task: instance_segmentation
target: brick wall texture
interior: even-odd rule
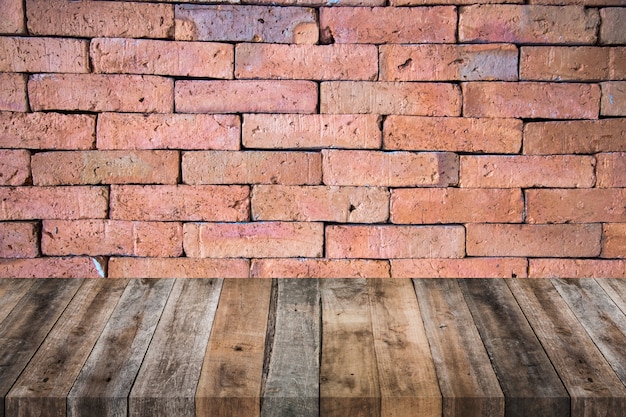
[[[626,277],[626,0],[476,0],[384,0],[243,0],[230,3],[196,0],[101,1],[97,0],[0,0],[0,277]]]

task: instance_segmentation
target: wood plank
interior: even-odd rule
[[[19,279],[0,279],[0,324],[4,320],[19,301],[33,285],[36,279]]]
[[[223,417],[235,417],[239,416],[254,417],[260,415],[260,398],[265,349],[265,342],[272,280],[255,280],[233,279],[225,281],[223,287],[199,381],[196,396],[196,414],[200,416]]]
[[[84,282],[41,346],[17,381],[14,388],[10,391],[6,399],[7,414],[11,416],[30,416],[35,415],[42,417],[66,415],[66,397],[126,286],[127,280],[107,280],[91,279]]]
[[[547,353],[556,370],[572,398],[571,409],[571,417],[592,417],[596,416],[615,417],[623,416],[623,412],[626,408],[626,390],[582,326],[549,280],[510,280],[508,284]]]
[[[443,417],[503,417],[505,408],[504,396],[486,351],[457,281],[452,279],[414,279],[413,281],[436,369],[443,398]]]
[[[92,416],[96,415],[127,416],[129,394],[174,282],[174,279],[138,279],[130,281],[79,375],[68,396],[67,404],[69,416]]]
[[[620,309],[626,315],[626,279],[595,279],[599,286],[600,285],[613,301]]]
[[[500,279],[474,279],[463,280],[459,283],[485,346],[491,359],[505,397],[505,415],[510,417],[547,415],[557,417],[570,415],[570,398],[541,345],[504,280]]]
[[[209,279],[176,280],[162,315],[130,395],[129,406],[131,416],[195,416],[195,394],[203,361],[220,295],[223,280]]]
[[[362,417],[380,417],[380,390],[369,302],[368,286],[365,279],[334,279],[320,281],[322,304],[322,349],[320,379],[320,415],[327,417],[343,417],[347,416]]]
[[[4,416],[5,410],[5,397],[15,382],[43,341],[83,282],[82,280],[62,279],[64,280],[40,280],[33,285],[7,316],[0,326],[0,416]]]
[[[320,366],[319,361],[321,337],[320,318],[320,302],[319,279],[278,279],[275,327],[268,372],[263,397],[261,412],[261,417],[286,417],[290,416],[307,417],[319,417],[319,378]]]
[[[368,283],[374,341],[381,395],[381,416],[399,416],[418,415],[422,417],[442,417],[442,398],[432,356],[414,289],[410,280],[370,279]]]

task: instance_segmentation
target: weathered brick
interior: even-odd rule
[[[509,155],[505,156],[493,155],[479,156],[460,156],[460,169],[459,186],[470,188],[520,188],[543,187],[559,187],[566,188],[577,187],[582,188],[594,186],[596,180],[595,175],[596,159],[592,156],[554,155],[548,156]]]
[[[176,81],[175,94],[176,111],[184,113],[307,113],[316,112],[318,97],[316,83],[309,81],[281,80],[274,81],[264,80],[242,80],[224,81],[219,80],[215,81]]]
[[[5,34],[21,34],[25,32],[25,19],[24,4],[23,0],[2,0],[0,3],[0,16],[3,16],[0,20],[0,33]]]
[[[461,80],[465,81],[484,80],[496,80],[515,81],[518,77],[518,49],[513,45],[503,44],[481,45],[463,45],[426,44],[422,45],[380,45],[380,66],[381,70],[380,79],[384,81],[447,81]]]
[[[392,116],[385,118],[383,130],[383,148],[391,150],[422,150],[481,153],[518,153],[522,145],[522,121],[514,119],[469,118],[447,117]]]
[[[322,161],[323,181],[325,185],[372,186],[395,187],[426,186],[447,186],[457,184],[459,160],[457,154],[442,152],[421,152],[423,153],[338,150],[322,150]]]
[[[339,115],[317,114],[308,115],[298,114],[246,114],[243,119],[242,132],[243,145],[247,148],[282,149],[302,149],[337,148],[366,149],[376,149],[381,147],[381,134],[379,126],[379,117],[375,115]]]
[[[603,225],[603,246],[601,256],[605,258],[626,258],[626,223],[611,223]]]
[[[243,259],[209,259],[187,258],[144,258],[112,257],[108,264],[108,277],[113,278],[234,278],[245,278],[249,277],[250,261]]]
[[[101,73],[155,74],[162,75],[217,78],[224,79],[233,79],[234,48],[232,45],[206,42],[180,42],[156,40],[112,38],[99,38],[91,41],[90,52],[94,72]]]
[[[46,257],[44,258],[22,259],[0,259],[0,278],[99,278],[104,277],[96,265],[96,258],[82,257]]]
[[[96,37],[161,38],[168,38],[171,34],[174,24],[174,15],[173,6],[168,4],[156,4],[115,1],[77,1],[55,0],[26,0],[27,21],[29,33],[33,35],[51,35],[92,38]]]
[[[609,50],[609,79],[614,80],[626,80],[626,47],[610,47]]]
[[[391,260],[391,276],[394,278],[523,278],[527,277],[527,263],[526,259],[520,258],[490,258],[437,259],[397,259]]]
[[[433,7],[403,8],[387,7],[324,7],[320,9],[320,30],[322,34],[321,39],[323,43],[370,43],[374,44],[395,43],[451,43],[455,42],[456,22],[456,9],[452,6],[435,6]]]
[[[605,44],[626,44],[626,31],[623,29],[626,25],[626,8],[622,7],[610,7],[600,9],[600,16],[602,22],[600,26],[600,43]],[[620,6],[624,6],[624,4],[620,2]]]
[[[56,113],[42,113],[0,112],[0,147],[4,148],[51,149],[84,150],[94,148],[96,117],[87,115],[67,115]]]
[[[52,38],[0,37],[0,72],[48,72],[71,73],[89,73],[88,42],[84,40]]]
[[[346,45],[342,44],[328,45],[299,45],[255,44],[245,43],[236,45],[235,60],[236,64],[235,73],[235,78],[288,79],[331,80],[375,80],[378,76],[378,48],[374,45]]]
[[[596,224],[522,225],[512,224],[469,224],[465,227],[467,231],[467,256],[473,256],[506,257],[510,256],[517,257],[595,257],[599,255],[601,248],[601,226]]]
[[[175,9],[176,22],[175,39],[182,40],[244,42],[289,43],[301,43],[316,44],[318,39],[318,31],[315,10],[311,8],[240,5],[177,5]]]
[[[598,6],[608,6],[610,5],[619,6],[623,5],[623,0],[529,0],[529,4],[534,4],[553,5],[557,6],[570,5],[577,5],[589,7]]]
[[[292,185],[312,185],[321,184],[322,173],[321,162],[321,154],[312,152],[282,152],[260,151],[232,152],[226,151],[201,151],[197,152],[184,152],[182,160],[182,170],[183,182],[187,184],[269,184]]]
[[[336,113],[345,114],[360,113],[413,115],[428,116],[459,116],[461,112],[461,96],[459,87],[453,84],[443,83],[380,82],[370,82],[332,81],[322,83],[320,93],[321,113]]]
[[[601,106],[601,110],[600,112],[602,116],[626,116],[626,81],[613,81],[609,82],[605,82],[601,83],[602,95]]]
[[[499,117],[530,118],[575,119],[583,118],[590,119],[597,119],[599,114],[600,94],[599,86],[594,84],[570,83],[550,83],[528,82],[513,83],[501,82],[469,82],[463,84],[463,115],[467,117]]]
[[[25,74],[7,73],[0,73],[0,111],[7,111],[24,112],[28,111],[27,86],[27,80]]]
[[[184,223],[184,246],[186,255],[193,258],[242,258],[305,257],[322,257],[324,235],[322,223],[282,222],[256,222],[254,223]]]
[[[464,256],[465,235],[463,226],[392,226],[388,225],[366,226],[348,226],[339,225],[326,227],[326,257],[331,258],[362,258],[379,259],[402,258],[459,258]]]
[[[626,151],[626,118],[607,119],[584,121],[564,121],[527,123],[524,127],[523,146],[525,154],[591,154],[599,152],[611,152]]]
[[[324,221],[346,223],[372,223],[385,222],[389,215],[389,193],[386,189],[369,187],[285,186],[261,185],[254,187],[251,200],[253,220],[312,221]]]
[[[604,153],[596,155],[597,163],[596,176],[597,174],[597,182],[596,186],[601,188],[626,187],[626,155],[625,151],[620,153]]]
[[[128,186],[111,186],[110,218],[124,220],[159,221],[244,221],[249,220],[249,186],[224,186],[150,185],[146,186],[128,185]]]
[[[44,220],[42,233],[41,248],[43,254],[53,256],[80,255],[115,255],[149,257],[176,257],[182,255],[182,224],[174,222],[135,222],[116,220],[101,220],[89,219],[68,221],[64,220]]]
[[[390,0],[390,6],[412,6],[435,5],[449,4],[452,5],[475,4],[476,0]],[[523,0],[481,0],[480,2],[481,4],[490,3],[523,3]]]
[[[597,30],[600,20],[597,9],[587,8],[580,6],[552,6],[530,5],[488,5],[480,4],[461,7],[459,11],[459,24],[458,33],[460,42],[501,42],[543,44],[594,44],[597,39]]]
[[[388,261],[374,260],[350,259],[312,259],[275,258],[271,259],[261,259],[253,260],[250,273],[250,278],[283,278],[287,277],[292,278],[390,278],[389,265]]]
[[[60,152],[44,152],[33,155],[31,159],[31,166],[34,185],[64,185],[87,184],[127,184],[132,183],[155,184],[175,184],[179,176],[179,153],[175,151],[64,151]]]
[[[581,223],[610,222],[621,223],[626,222],[626,188],[615,188],[613,189],[562,189],[526,190],[527,217],[526,221],[530,223]]]
[[[32,258],[38,256],[38,238],[36,230],[36,225],[32,223],[4,222],[0,222],[0,258]]]
[[[73,219],[102,218],[106,217],[108,208],[108,189],[104,187],[0,187],[0,220],[62,219]]]
[[[529,277],[534,278],[626,278],[626,261],[620,260],[571,259],[529,259]]]
[[[522,192],[518,189],[477,189],[435,188],[413,189],[392,189],[391,204],[391,222],[398,224],[477,223],[521,223],[523,219],[524,203]]]
[[[589,46],[574,47],[552,46],[527,46],[521,48],[520,57],[520,79],[525,80],[550,81],[564,81],[603,80],[609,78],[610,48],[593,47]]]
[[[25,150],[6,150],[0,149],[0,186],[17,186],[26,184],[30,178],[30,153]]]
[[[205,150],[213,149],[224,150],[238,150],[240,146],[240,140],[241,124],[239,116],[233,115],[189,114],[139,114],[103,113],[98,115],[97,136],[97,149],[181,149],[192,150],[196,149]]]

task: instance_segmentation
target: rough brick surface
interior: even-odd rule
[[[529,46],[521,48],[520,59],[520,79],[525,80],[550,81],[603,80],[610,78],[610,55],[611,48],[587,47],[562,47],[553,46],[539,47]]]
[[[88,41],[75,39],[43,38],[6,37],[0,37],[0,72],[49,72],[72,73],[84,73],[89,72]]]
[[[249,277],[250,261],[243,259],[209,259],[187,258],[142,258],[114,257],[109,260],[108,267],[108,277],[113,278],[160,278],[164,277],[175,278],[245,278]]]
[[[322,259],[283,258],[279,259],[258,259],[252,261],[250,273],[250,278],[283,278],[287,277],[294,278],[386,278],[390,277],[388,261],[374,260],[350,259]]]
[[[25,150],[6,150],[0,149],[0,186],[16,186],[25,185],[30,178],[30,153]]]
[[[605,82],[601,84],[602,93],[601,108],[600,112],[602,116],[626,116],[626,81],[613,81],[611,82]]]
[[[586,223],[607,222],[626,223],[626,188],[618,188],[614,189],[578,189],[574,190],[560,189],[526,190],[527,214],[527,222],[532,223]]]
[[[87,115],[68,115],[56,113],[38,113],[0,112],[0,148],[54,149],[83,150],[94,148],[96,117]]]
[[[0,73],[0,111],[5,111],[24,112],[28,111],[27,86],[26,76],[22,74],[10,73]]]
[[[609,49],[609,79],[616,80],[622,80],[626,79],[626,47],[613,47]]]
[[[466,258],[464,259],[397,259],[391,260],[391,266],[392,278],[523,278],[527,277],[527,260],[520,258]]]
[[[601,256],[605,258],[626,258],[626,223],[612,223],[603,225],[603,247]]]
[[[21,34],[25,32],[24,5],[23,0],[2,0],[0,3],[0,16],[3,16],[0,20],[0,34]]]
[[[99,278],[104,277],[96,265],[96,258],[84,257],[44,257],[46,258],[22,259],[0,259],[0,278]]]
[[[571,259],[570,259],[529,259],[529,277],[534,278],[561,278],[565,277],[570,278],[624,278],[626,275],[626,261],[620,260]]]
[[[458,180],[458,156],[452,153],[440,152],[435,153],[429,152],[418,153],[407,152],[354,151],[350,150],[322,150],[323,182],[327,185],[367,186],[400,187],[429,186],[447,186],[457,184]]]
[[[599,152],[609,152],[626,151],[626,118],[619,119],[607,119],[583,121],[563,121],[527,123],[524,127],[524,153],[529,154],[591,154]]]
[[[0,224],[0,258],[32,258],[38,256],[38,238],[36,230],[36,225],[33,223],[4,222]]]
[[[604,44],[626,44],[626,32],[624,28],[626,24],[626,10],[624,7],[609,7],[600,9],[600,14],[602,22],[600,28],[600,42]],[[624,6],[624,4],[620,2],[620,6]]]
[[[626,187],[626,152],[617,152],[615,153],[605,153],[596,155],[597,163],[597,187],[601,188],[622,187]]]

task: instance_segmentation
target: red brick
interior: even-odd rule
[[[386,81],[411,81],[498,80],[515,81],[518,77],[518,51],[514,45],[499,44],[487,45],[463,45],[426,44],[422,45],[380,45],[380,62],[381,72],[380,79]]]
[[[287,149],[291,148],[300,149],[339,148],[364,149],[376,149],[381,147],[381,134],[379,126],[379,117],[375,115],[340,115],[314,114],[310,115],[296,114],[268,114],[248,114],[244,116],[242,131],[243,145],[248,148]]]
[[[462,6],[459,11],[459,41],[464,42],[505,42],[538,44],[542,43],[555,44],[594,44],[597,39],[597,29],[600,21],[597,9],[587,9],[581,6],[558,6],[522,5],[480,5]]]
[[[526,190],[527,217],[526,221],[530,223],[563,223],[626,222],[626,189],[622,188],[614,189],[571,189]]]
[[[233,278],[247,278],[249,274],[250,262],[244,259],[205,259],[183,258],[142,258],[114,257],[109,260],[108,269],[108,277],[113,278]]]
[[[601,22],[600,31],[600,43],[605,44],[626,44],[626,32],[624,28],[626,24],[626,8],[622,7],[611,7],[600,9]],[[622,2],[618,5],[625,6]]]
[[[169,185],[164,186],[152,185],[146,186],[128,185],[128,186],[111,186],[110,219],[153,221],[243,221],[249,220],[249,186],[203,186]]]
[[[605,258],[626,258],[626,223],[612,223],[603,225],[603,246],[601,256]]]
[[[600,115],[605,116],[626,116],[626,81],[614,81],[610,82],[605,82],[601,83],[602,95]]]
[[[609,49],[609,79],[616,80],[622,80],[626,79],[626,47],[613,47]]]
[[[70,221],[60,220],[44,220],[42,233],[41,248],[43,254],[54,256],[77,255],[115,255],[149,257],[177,257],[182,255],[182,227],[180,223],[170,222],[135,222],[116,220],[98,220],[91,219]]]
[[[104,187],[0,187],[0,220],[62,219],[106,218],[108,207],[108,189]]]
[[[125,184],[132,183],[155,184],[175,184],[179,176],[179,153],[174,151],[64,151],[62,152],[46,152],[33,155],[31,159],[33,181],[35,185],[65,185],[88,184]]]
[[[252,220],[313,221],[322,221],[346,223],[372,223],[385,222],[389,215],[389,192],[383,188],[364,187],[286,186],[259,185],[254,187],[252,197]]]
[[[173,6],[168,4],[155,4],[117,1],[77,1],[55,0],[26,0],[27,21],[29,33],[33,35],[52,35],[91,38],[98,37],[133,37],[168,38],[171,34],[174,24],[174,15]]]
[[[279,80],[275,81],[263,80],[242,80],[224,81],[219,80],[215,81],[176,81],[175,94],[176,111],[184,113],[243,113],[247,112],[258,113],[312,113],[316,111],[318,98],[317,85],[313,82],[309,81]]]
[[[389,278],[389,263],[386,261],[375,260],[347,259],[302,259],[284,258],[278,259],[275,258],[271,259],[263,259],[253,260],[250,274],[251,278],[283,278],[287,277],[292,278]]]
[[[322,43],[370,43],[374,44],[395,43],[454,43],[456,28],[456,9],[452,6],[436,6],[432,7],[409,8],[377,7],[372,8],[364,7],[324,7],[320,9],[320,28],[322,35]]]
[[[477,0],[390,0],[390,6],[412,6],[433,5],[437,5],[448,4],[452,5],[475,4]],[[523,0],[481,0],[480,3],[523,3]]]
[[[277,222],[257,222],[253,223],[184,223],[184,246],[186,255],[193,258],[242,258],[305,257],[321,257],[323,249],[323,225],[319,223]]]
[[[72,39],[46,38],[4,37],[0,37],[0,71],[5,72],[53,72],[76,73],[89,73],[88,42],[84,40]]]
[[[391,270],[393,278],[527,278],[527,263],[526,259],[518,258],[464,258],[462,259],[399,259],[391,260]]]
[[[110,38],[99,38],[91,41],[90,51],[94,72],[99,73],[159,74],[163,75],[233,79],[233,70],[234,50],[233,45],[202,42],[179,42],[158,40]]]
[[[26,184],[30,178],[30,153],[25,150],[4,150],[0,149],[0,186],[17,186]]]
[[[24,4],[23,0],[2,0],[0,3],[0,16],[3,16],[0,20],[0,33],[5,34],[20,34],[25,33],[25,19]]]
[[[36,225],[32,223],[4,222],[0,222],[0,258],[32,258],[38,256],[38,238],[36,230]]]
[[[521,223],[523,219],[524,203],[522,192],[518,189],[468,189],[446,188],[427,188],[423,189],[392,189],[391,206],[391,222],[398,224],[477,223]]]
[[[0,147],[5,148],[52,149],[59,149],[78,150],[94,148],[96,117],[87,115],[67,115],[56,113],[24,113],[0,112]]]
[[[422,150],[482,153],[518,153],[522,145],[522,121],[515,119],[501,119],[445,117],[393,116],[388,116],[384,122],[383,135],[383,148],[391,150]]]
[[[565,5],[577,5],[589,7],[598,6],[613,5],[618,6],[623,5],[623,0],[529,0],[530,4],[556,5],[558,6]]]
[[[187,114],[137,114],[103,113],[98,115],[97,138],[97,148],[102,149],[185,149],[189,150],[200,149],[238,150],[240,146],[241,123],[238,115]]]
[[[609,152],[626,151],[626,118],[621,119],[607,119],[584,121],[564,121],[527,123],[524,127],[524,154],[591,154],[599,152]]]
[[[236,45],[236,61],[235,78],[290,79],[329,80],[375,80],[378,76],[378,48],[374,45],[298,45],[254,44],[245,43]]]
[[[22,74],[8,73],[0,73],[0,111],[7,111],[24,112],[28,111],[28,101],[26,91],[27,87],[26,76]]]
[[[573,119],[582,118],[597,119],[599,114],[600,90],[598,86],[593,84],[567,83],[549,83],[527,82],[516,83],[496,82],[470,82],[463,84],[463,115],[469,117],[501,117],[532,118]]]
[[[102,111],[136,112],[147,113],[151,112],[166,113],[173,111],[173,80],[156,76],[124,75],[80,74],[37,74],[30,77],[28,85],[28,91],[31,108],[35,111],[39,110]]]
[[[189,184],[270,184],[293,185],[312,185],[321,184],[321,154],[311,152],[283,152],[261,151],[231,152],[227,151],[208,151],[204,152],[184,152],[182,160],[182,170],[183,182]]]
[[[531,259],[529,262],[529,277],[534,278],[626,278],[626,261],[620,260],[570,259]]]
[[[345,114],[358,113],[393,114],[431,116],[459,116],[461,112],[461,96],[459,87],[453,84],[441,83],[380,82],[359,82],[341,81],[339,82],[322,82],[320,91],[321,113],[336,113]]]
[[[497,256],[529,257],[595,257],[599,255],[601,248],[601,226],[597,224],[522,225],[510,224],[467,224],[466,228],[467,232],[467,256]]]
[[[524,80],[551,81],[564,81],[603,80],[609,77],[610,48],[603,48],[586,46],[576,47],[550,46],[529,46],[521,48],[520,59],[520,78]]]
[[[325,185],[372,186],[399,187],[422,186],[446,186],[458,184],[458,156],[452,153],[440,152],[424,152],[420,153],[406,152],[392,152],[337,150],[322,150],[322,160],[323,180]]]
[[[594,186],[596,180],[595,175],[596,159],[592,156],[555,155],[551,156],[512,156],[487,155],[489,156],[461,156],[459,186],[470,188],[520,188],[543,187],[559,187],[564,188],[577,187],[582,188]]]
[[[625,151],[620,153],[605,153],[596,155],[597,163],[597,182],[596,186],[601,188],[622,187],[626,187],[626,155]]]
[[[45,258],[21,259],[0,259],[0,278],[99,278],[103,277],[96,265],[96,258],[80,257],[47,257]]]
[[[311,8],[237,5],[177,5],[175,10],[176,20],[176,40],[187,40],[245,42],[290,43],[303,43],[316,44],[318,39],[318,31],[315,10]]]
[[[326,257],[331,258],[366,258],[377,259],[400,258],[459,258],[464,256],[465,233],[463,226],[392,226],[388,225],[370,226],[346,226],[341,225],[326,227]]]

